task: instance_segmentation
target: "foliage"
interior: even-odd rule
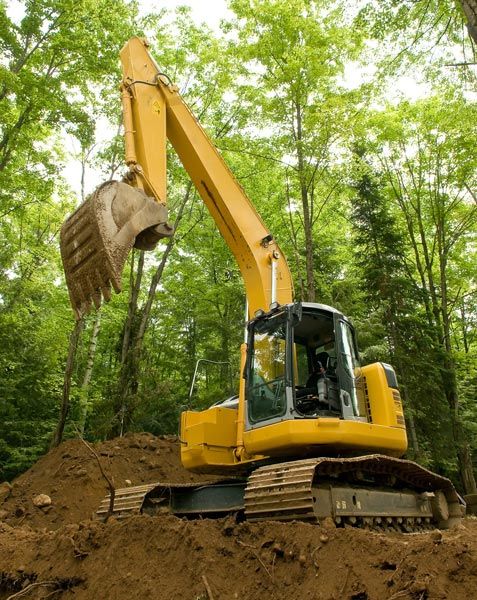
[[[57,420],[69,334],[73,326],[58,255],[58,228],[77,202],[63,176],[66,157],[66,135],[76,138],[84,174],[91,166],[108,177],[121,175],[122,141],[119,131],[118,51],[129,36],[146,31],[158,63],[181,90],[288,257],[298,299],[330,303],[355,318],[364,362],[390,361],[397,370],[405,405],[412,456],[459,481],[464,475],[459,467],[477,447],[476,229],[475,80],[470,66],[448,66],[473,60],[473,49],[462,27],[463,17],[453,1],[329,3],[317,0],[229,0],[234,16],[219,35],[193,22],[189,10],[182,8],[172,15],[160,10],[139,18],[136,3],[119,0],[27,0],[22,19],[11,20],[8,4],[1,2],[0,121],[0,447],[1,477],[14,477],[46,449]],[[141,274],[137,252],[124,273],[123,292],[102,309],[97,345],[91,344],[95,316],[87,317],[77,353],[66,433],[73,436],[75,424],[84,424],[89,439],[103,439],[118,427],[126,407],[128,418],[121,426],[160,434],[176,432],[179,413],[187,403],[194,370],[199,358],[222,363],[200,367],[191,406],[201,409],[236,392],[244,321],[244,291],[238,267],[172,151],[167,167],[171,221],[179,217],[174,243],[145,256]],[[138,353],[124,361],[124,335],[128,326],[135,341],[150,299],[144,336],[128,348]],[[420,88],[405,90],[402,78],[420,71]],[[109,139],[99,139],[97,122],[108,123]],[[129,301],[138,276],[142,280],[133,308]],[[84,194],[89,182],[75,182]]]
[[[2,63],[0,68],[0,235],[2,242],[0,253],[0,414],[2,447],[0,460],[4,476],[10,476],[23,469],[46,449],[56,420],[70,323],[70,313],[62,276],[57,242],[60,225],[73,205],[72,193],[60,175],[66,159],[62,138],[73,134],[83,146],[89,144],[94,137],[94,118],[100,111],[93,89],[99,85],[104,92],[116,87],[118,50],[133,29],[135,5],[117,0],[81,1],[60,0],[42,1],[32,0],[24,3],[24,16],[17,22],[9,18],[6,3],[0,4]]]

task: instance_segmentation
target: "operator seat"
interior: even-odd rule
[[[306,384],[306,388],[316,388],[317,382],[319,378],[325,375],[327,370],[329,366],[330,358],[329,354],[326,352],[319,352],[314,358],[313,370],[307,380]]]

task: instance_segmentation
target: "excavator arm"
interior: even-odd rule
[[[338,524],[400,528],[411,531],[432,526],[447,527],[461,519],[462,505],[450,481],[408,461],[399,460],[407,445],[404,419],[397,381],[393,368],[380,362],[360,368],[352,327],[344,315],[332,307],[313,303],[293,304],[292,278],[282,252],[232,173],[171,82],[157,67],[143,39],[132,38],[120,52],[123,71],[122,95],[127,174],[124,181],[104,183],[66,222],[61,231],[61,249],[71,301],[78,318],[111,294],[111,287],[120,292],[121,274],[131,246],[152,250],[160,239],[173,233],[167,222],[166,195],[166,139],[170,141],[239,265],[244,280],[249,309],[248,344],[241,347],[241,378],[238,396],[200,411],[184,411],[181,416],[181,459],[186,468],[200,472],[242,475],[264,462],[247,480],[241,477],[209,485],[176,485],[156,483],[117,490],[113,512],[118,518],[141,510],[155,510],[165,502],[171,511],[178,515],[221,514],[242,509],[248,519],[313,520],[331,517]],[[318,358],[322,367],[317,384],[300,386],[300,373],[307,373]],[[108,497],[98,512],[100,516],[111,507]]]
[[[286,304],[292,301],[293,289],[291,275],[283,254],[233,174],[168,77],[161,73],[150,53],[146,41],[137,37],[127,42],[120,54],[123,73],[121,89],[125,144],[125,157],[128,170],[124,183],[110,182],[100,187],[68,220],[62,228],[61,249],[71,301],[78,319],[89,310],[92,302],[98,307],[102,297],[109,301],[111,284],[118,293],[121,288],[121,275],[129,250],[134,246],[151,250],[160,238],[172,235],[172,229],[167,222],[166,197],[166,139],[170,141],[222,235],[237,261],[244,280],[250,316],[260,309],[267,311],[272,303]]]

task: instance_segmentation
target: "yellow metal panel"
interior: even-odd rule
[[[368,410],[369,412],[368,418],[375,424],[384,425],[391,427],[405,428],[404,417],[399,391],[389,387],[384,369],[381,363],[375,363],[362,368],[362,374],[365,379],[367,391]]]
[[[268,456],[290,457],[308,454],[312,455],[327,454],[331,449],[335,452],[376,452],[398,457],[403,455],[407,447],[406,431],[401,428],[333,418],[324,418],[284,421],[244,432],[244,442],[247,453],[245,460],[239,462],[232,448],[227,446],[229,439],[213,433],[213,427],[221,427],[221,417],[212,425],[204,421],[213,415],[204,415],[214,408],[200,413],[185,413],[182,417],[181,438],[181,460],[186,468],[197,471],[209,472],[238,469],[246,463]],[[213,438],[215,443],[211,444]]]
[[[237,409],[213,407],[200,412],[186,411],[181,414],[181,429],[180,433],[181,445],[181,459],[184,466],[190,469],[195,469],[207,465],[230,465],[236,462],[234,451],[237,437]]]
[[[335,418],[318,418],[316,419],[292,420],[284,421],[244,432],[244,441],[246,450],[249,455],[264,453],[271,455],[297,455],[301,452],[315,453],[318,446],[322,452],[345,450],[379,452],[393,456],[402,456],[407,447],[407,440],[405,430],[401,428],[393,428],[386,426]]]
[[[123,119],[125,130],[126,152],[126,160],[129,165],[133,161],[130,146],[134,145],[137,164],[141,167],[146,177],[146,182],[139,177],[138,182],[148,195],[157,197],[160,202],[166,203],[166,110],[164,100],[156,85],[157,69],[146,49],[145,42],[138,38],[133,38],[123,48],[120,53],[123,73],[122,95],[129,93],[131,101],[132,120],[129,120],[124,98],[123,99]]]
[[[163,126],[165,122],[167,136],[192,180],[237,261],[244,280],[249,306],[249,314],[253,316],[257,309],[268,309],[271,302],[272,261],[276,265],[276,299],[281,305],[293,301],[293,284],[286,260],[275,241],[263,242],[269,232],[254,207],[218,152],[179,94],[176,87],[168,84],[164,77],[159,77],[158,69],[151,57],[143,40],[139,38],[133,38],[126,44],[121,53],[124,76],[124,83],[133,93],[133,109],[137,158],[143,169],[147,178],[154,182],[165,198],[165,152],[163,144]],[[165,103],[166,114],[164,122],[164,110],[160,107]]]

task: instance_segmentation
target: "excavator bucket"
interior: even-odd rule
[[[166,207],[147,196],[142,191],[121,182],[111,181],[100,186],[63,224],[60,237],[60,249],[71,303],[77,319],[88,313],[93,303],[98,309],[103,299],[108,302],[111,297],[111,286],[118,294],[121,290],[121,276],[129,251],[133,246],[146,250],[152,250],[160,239],[172,236],[173,230],[167,222],[167,211]]]

